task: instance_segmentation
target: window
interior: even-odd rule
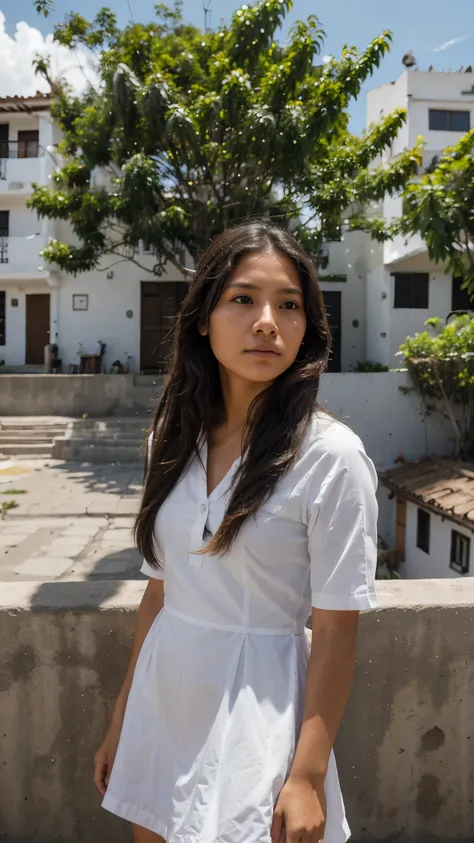
[[[18,131],[18,145],[17,154],[18,158],[37,158],[39,149],[39,130],[32,130],[28,131]]]
[[[418,507],[417,514],[417,547],[429,555],[430,549],[430,513]]]
[[[468,132],[470,129],[470,111],[458,111],[429,109],[429,129],[432,130],[462,132]]]
[[[0,159],[9,158],[9,124],[0,124]]]
[[[394,308],[428,309],[429,305],[429,274],[421,273],[400,273],[394,274],[395,282]]]
[[[462,285],[465,279],[461,276],[452,277],[452,310],[474,310],[474,303],[471,303],[470,295],[467,289],[462,289]]]
[[[4,291],[0,291],[0,346],[4,346],[6,342],[5,335],[5,301],[6,295]]]
[[[450,566],[451,568],[461,574],[467,574],[469,570],[470,542],[470,538],[467,537],[452,529],[451,538],[451,543]]]

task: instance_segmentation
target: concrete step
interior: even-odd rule
[[[50,442],[56,437],[64,434],[64,432],[60,431],[56,433],[43,432],[26,430],[27,431],[5,431],[0,428],[0,442],[5,441],[13,441]]]
[[[96,444],[85,441],[71,440],[56,440],[53,450],[53,458],[76,462],[89,462],[94,464],[141,463],[144,459],[143,449],[139,451],[140,445],[136,443],[124,445],[118,442]]]
[[[51,456],[52,450],[52,443],[30,443],[26,442],[6,443],[0,443],[0,453],[4,456]]]

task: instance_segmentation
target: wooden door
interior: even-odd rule
[[[332,337],[332,343],[331,352],[327,372],[340,372],[341,370],[341,292],[339,291],[323,291],[323,296]]]
[[[140,368],[142,372],[157,373],[163,373],[167,370],[172,348],[172,332],[182,302],[188,290],[188,284],[184,282],[141,282],[141,349]]]
[[[44,361],[44,347],[50,340],[50,294],[32,294],[26,296],[26,344],[25,363],[31,365],[41,365]]]
[[[28,131],[18,131],[18,158],[34,158],[38,157],[39,139],[39,131],[32,130]]]
[[[406,515],[407,507],[406,500],[398,498],[396,500],[396,538],[395,545],[399,562],[400,561],[404,563],[406,554]]]

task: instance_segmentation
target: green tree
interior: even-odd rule
[[[401,346],[400,350],[404,357],[413,382],[424,402],[427,412],[440,411],[452,426],[458,456],[466,460],[472,460],[474,456],[474,320],[467,313],[452,319],[446,326],[437,318],[428,319],[426,325],[430,329],[407,338]]]
[[[470,293],[474,295],[474,128],[462,138],[455,146],[447,148],[436,164],[420,178],[410,183],[404,192],[403,216],[400,222],[400,229],[403,234],[410,235],[418,233],[425,241],[430,259],[438,263],[444,263],[453,274],[463,276]]]
[[[180,0],[171,7],[159,3],[156,21],[145,24],[133,23],[120,31],[110,10],[102,9],[91,23],[74,13],[55,29],[54,39],[65,45],[86,47],[96,52],[101,85],[79,97],[51,77],[48,63],[38,59],[37,68],[50,82],[55,93],[54,114],[64,135],[61,150],[65,164],[55,173],[52,187],[36,186],[30,204],[40,216],[69,222],[77,245],[56,241],[49,244],[42,256],[73,274],[96,267],[104,254],[139,261],[139,244],[144,241],[156,258],[153,271],[159,276],[167,260],[182,269],[184,250],[195,260],[216,233],[236,222],[251,217],[266,217],[294,231],[317,260],[323,240],[339,238],[343,217],[360,216],[365,207],[403,189],[420,159],[419,148],[406,152],[388,167],[374,166],[382,150],[393,141],[405,119],[405,111],[398,110],[357,138],[348,133],[347,105],[390,48],[391,35],[387,31],[361,52],[346,46],[339,60],[316,64],[325,36],[315,15],[294,24],[284,47],[276,42],[277,33],[292,5],[292,0],[263,0],[237,10],[229,26],[208,34],[183,23]],[[99,187],[90,174],[95,172],[110,173],[111,185]],[[48,0],[36,0],[38,10],[48,12]]]

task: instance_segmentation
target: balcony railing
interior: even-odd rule
[[[40,149],[38,140],[26,140],[24,141],[0,141],[0,159],[17,158],[21,159],[26,158],[39,158],[42,151]]]

